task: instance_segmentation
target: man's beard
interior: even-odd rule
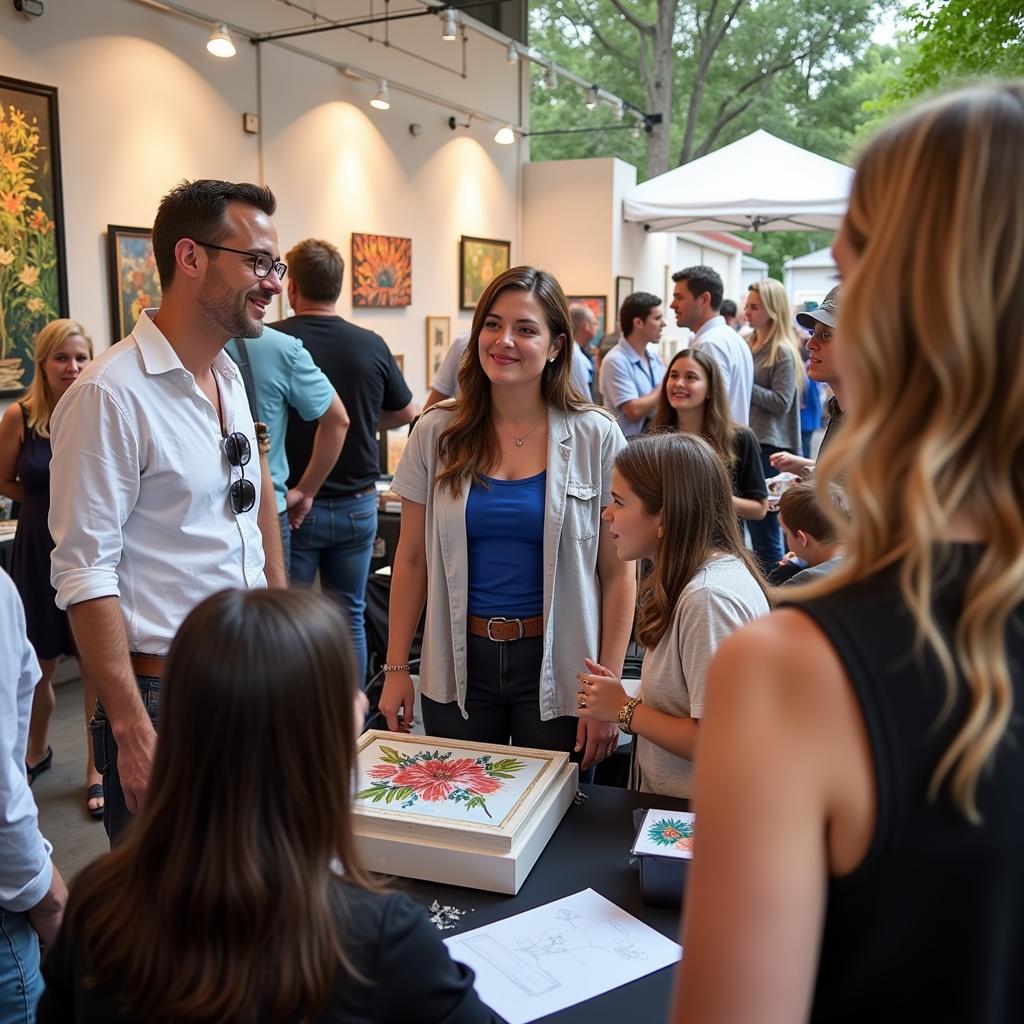
[[[219,275],[214,274],[209,276],[204,284],[197,301],[207,318],[224,332],[228,338],[255,338],[261,336],[264,322],[249,315],[246,310],[249,292],[239,296],[224,285]]]

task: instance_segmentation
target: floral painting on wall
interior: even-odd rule
[[[407,238],[368,234],[352,233],[352,295],[353,307],[398,307],[411,305],[411,239]]]
[[[144,309],[159,306],[161,298],[161,289],[154,256],[150,229],[108,225],[108,253],[112,319],[112,338],[115,342],[126,336],[132,329]]]
[[[31,378],[33,337],[49,320],[68,315],[56,88],[0,76],[0,395],[15,396],[27,386]]]
[[[462,236],[460,242],[460,310],[474,309],[485,289],[492,279],[508,269],[510,264],[510,241]]]

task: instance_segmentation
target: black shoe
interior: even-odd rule
[[[38,775],[50,769],[52,765],[53,755],[52,747],[48,747],[47,752],[43,759],[31,766],[26,761],[26,772],[29,784],[33,784]]]

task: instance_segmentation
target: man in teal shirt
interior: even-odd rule
[[[300,525],[311,507],[313,499],[337,460],[343,446],[349,424],[347,411],[328,379],[316,365],[300,340],[272,328],[266,327],[257,339],[230,340],[225,349],[241,369],[248,393],[252,382],[254,393],[249,396],[254,419],[267,425],[270,441],[268,458],[280,520],[286,572],[290,564],[290,533]],[[305,421],[319,420],[309,461],[294,488],[286,488],[290,471],[285,450],[285,441],[289,406]]]

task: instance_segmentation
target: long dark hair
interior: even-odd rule
[[[185,620],[171,646],[162,695],[161,728],[146,801],[122,844],[86,869],[74,890],[66,926],[84,937],[90,971],[85,982],[115,992],[122,1011],[142,1019],[160,1021],[272,1022],[315,1019],[325,1004],[338,969],[350,967],[340,942],[341,887],[333,862],[340,859],[346,883],[376,888],[355,855],[350,809],[355,742],[353,712],[356,674],[343,613],[329,600],[305,590],[223,591],[203,601]]]
[[[645,647],[655,647],[668,630],[681,593],[702,566],[717,553],[732,555],[741,560],[771,603],[769,592],[754,559],[745,548],[733,507],[730,482],[720,458],[707,442],[695,435],[676,431],[642,435],[632,440],[617,456],[614,465],[640,500],[648,515],[662,514],[662,531],[652,569],[641,582],[636,636]]]
[[[669,374],[676,362],[684,358],[690,358],[700,366],[706,376],[708,395],[704,410],[702,435],[721,458],[727,469],[731,469],[736,457],[733,446],[736,427],[732,420],[729,402],[721,372],[717,362],[702,349],[688,348],[678,351],[670,362],[660,388],[657,408],[651,425],[655,428],[678,429],[678,416],[668,399]]]
[[[470,337],[458,371],[459,395],[454,405],[455,416],[439,437],[439,454],[445,469],[437,475],[436,484],[447,486],[453,496],[459,494],[468,479],[480,480],[482,472],[496,464],[499,456],[498,441],[492,418],[491,383],[480,362],[478,348],[479,336],[485,319],[502,293],[511,289],[520,290],[533,295],[542,306],[552,338],[564,337],[561,349],[553,362],[546,364],[540,381],[541,396],[547,405],[563,412],[577,411],[593,406],[573,387],[571,373],[574,340],[568,303],[559,283],[551,273],[528,266],[519,266],[508,270],[494,278],[485,290],[476,307]]]

